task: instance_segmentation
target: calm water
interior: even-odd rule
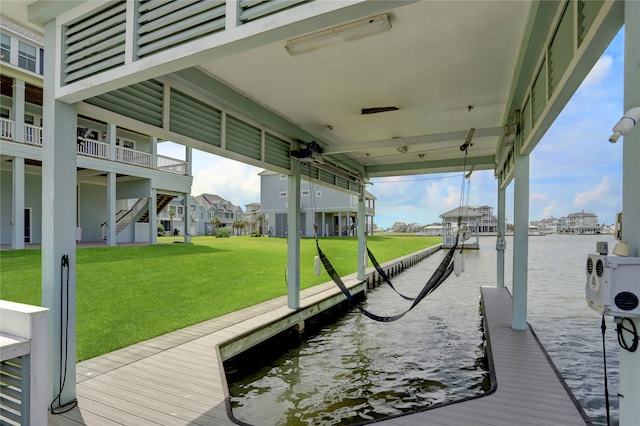
[[[348,311],[334,324],[327,326],[278,358],[264,363],[252,362],[253,370],[242,368],[240,373],[228,375],[234,416],[255,426],[288,425],[331,425],[356,423],[484,393],[489,385],[483,362],[481,321],[478,309],[479,285],[495,285],[495,237],[483,237],[480,251],[465,251],[466,272],[459,277],[451,276],[438,290],[402,319],[393,323],[377,323],[354,311]],[[587,254],[595,251],[595,242],[605,240],[613,248],[613,239],[609,237],[552,235],[530,238],[529,259],[529,320],[567,382],[588,414],[598,423],[606,424],[603,384],[600,316],[586,307],[584,300],[584,268]],[[438,253],[393,279],[394,284],[405,294],[415,295],[433,272],[445,253]],[[384,285],[369,293],[366,308],[378,314],[389,315],[402,312],[409,304]],[[617,345],[612,324],[609,323],[607,342],[610,385],[610,394],[615,396],[617,389]],[[512,239],[508,239],[506,282],[510,288]],[[617,422],[617,401],[612,400],[614,418]]]

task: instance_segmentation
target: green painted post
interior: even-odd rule
[[[515,150],[514,179],[514,237],[513,260],[513,293],[512,316],[512,329],[517,330],[527,330],[527,317],[528,241],[529,203],[529,156],[520,154],[520,143],[517,143]]]
[[[54,54],[58,51],[55,21],[50,21],[45,26],[44,92],[43,107],[44,128],[48,130],[43,133],[42,202],[42,209],[47,219],[43,221],[42,244],[42,306],[49,308],[49,357],[51,369],[49,377],[50,397],[52,401],[60,390],[61,377],[64,369],[66,374],[62,379],[65,385],[60,398],[53,403],[54,408],[69,403],[75,399],[76,393],[76,227],[76,187],[77,115],[76,106],[57,101],[55,97],[56,58]]]
[[[506,198],[505,189],[500,187],[498,182],[498,230],[496,250],[497,260],[497,288],[504,288],[505,284],[504,280],[505,264],[505,250],[506,244],[505,235],[506,227],[505,208],[506,204],[505,199]]]
[[[358,280],[364,280],[365,276],[366,262],[365,263],[366,249],[366,237],[365,230],[366,226],[365,209],[365,186],[360,184],[360,191],[358,203],[357,224],[358,249],[357,276]]]
[[[116,221],[117,179],[116,172],[107,172],[107,246],[117,246]],[[109,152],[108,157],[110,161],[115,161],[116,157],[116,141],[117,129],[116,125],[112,123],[107,123],[106,141],[109,145]]]
[[[288,252],[288,270],[287,279],[288,307],[292,309],[298,309],[300,306],[300,185],[300,165],[297,161],[293,161],[293,175],[289,175],[288,180],[287,206]]]
[[[15,125],[14,132],[14,140],[18,142],[25,142],[25,92],[26,90],[25,81],[18,78],[14,79],[13,90],[14,121]]]
[[[623,215],[622,238],[629,245],[629,256],[640,256],[640,192],[638,188],[640,177],[640,125],[637,124],[628,134],[623,137]],[[624,111],[640,106],[640,1],[625,1],[625,32],[624,81]],[[640,350],[632,352],[620,348],[620,385],[619,392],[620,426],[640,425],[640,356]],[[640,318],[631,318],[637,329],[640,330]],[[640,282],[635,284],[640,288]]]
[[[25,159],[21,157],[13,157],[12,168],[12,227],[12,249],[24,249],[25,219]]]

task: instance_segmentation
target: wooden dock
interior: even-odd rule
[[[134,345],[78,364],[77,373],[77,389],[78,407],[63,415],[49,415],[49,425],[232,425],[225,403],[228,393],[219,346],[239,339],[295,313],[286,306],[286,299],[282,297]],[[586,420],[553,368],[531,331],[519,332],[510,329],[511,297],[505,289],[482,288],[485,322],[497,385],[496,391],[489,396],[378,422],[383,425],[511,425],[516,424],[539,425],[584,425]],[[312,307],[324,300],[342,296],[331,282],[302,291],[301,306]],[[352,289],[362,284],[351,276],[344,280]]]

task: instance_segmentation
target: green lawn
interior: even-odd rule
[[[77,249],[77,360],[83,360],[279,296],[286,294],[285,268],[287,263],[287,239],[236,237],[229,238],[195,237],[192,244],[160,244],[152,246],[138,246],[87,248]],[[35,305],[41,305],[41,250],[13,250],[0,252],[0,298]],[[439,243],[441,238],[407,236],[373,236],[368,238],[368,246],[375,254],[378,261],[383,262]],[[357,238],[328,238],[320,240],[320,245],[340,275],[346,275],[357,270]],[[319,278],[314,273],[315,244],[313,239],[303,239],[301,246],[301,287],[305,288],[331,280],[324,271]],[[182,241],[178,238],[159,238],[160,242]]]

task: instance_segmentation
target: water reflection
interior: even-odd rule
[[[488,374],[483,360],[481,322],[478,310],[479,285],[495,282],[495,270],[488,274],[465,273],[460,277],[452,277],[440,288],[400,321],[389,323],[377,323],[351,309],[336,322],[323,328],[266,366],[249,371],[245,366],[228,378],[234,417],[254,425],[322,425],[351,424],[402,413],[442,403],[483,394],[489,389]],[[403,294],[415,295],[428,279],[441,260],[444,253],[438,253],[393,279],[395,285]],[[386,287],[380,287],[369,293],[365,308],[380,315],[398,314],[411,304]],[[487,269],[487,256],[475,251],[469,251],[467,259],[467,271]]]

